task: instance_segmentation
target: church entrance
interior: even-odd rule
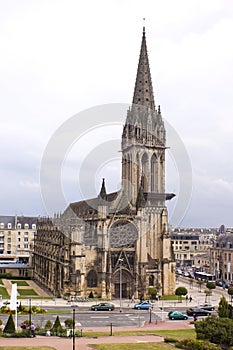
[[[130,272],[123,268],[122,269],[122,276],[121,280],[122,292],[122,298],[132,298],[132,297],[134,293],[134,280]],[[113,276],[113,284],[114,288],[113,295],[115,298],[120,298],[120,270],[118,269]]]

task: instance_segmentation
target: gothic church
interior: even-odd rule
[[[161,295],[173,294],[175,289],[175,263],[172,251],[167,212],[165,201],[173,198],[174,194],[165,193],[165,164],[166,134],[160,108],[155,106],[147,49],[145,29],[144,27],[132,105],[128,110],[122,136],[122,186],[120,191],[107,194],[104,179],[98,197],[88,200],[71,203],[64,213],[52,219],[39,218],[37,235],[35,239],[34,262],[34,276],[36,280],[49,289],[57,296],[72,295],[86,296],[91,292],[96,296],[104,298],[118,298],[121,292],[122,298],[134,298],[147,297],[149,287],[155,287]]]

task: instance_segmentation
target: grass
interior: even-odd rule
[[[138,343],[134,343],[102,344],[91,344],[91,346],[98,350],[153,350],[174,350],[174,346],[167,343],[161,342],[156,343],[154,342],[143,343],[143,337],[142,342]],[[190,338],[195,339],[196,335],[195,330],[192,329],[188,330],[165,330],[153,331],[119,332],[115,332],[114,335],[135,335],[152,334],[161,336],[165,337],[174,338],[179,340],[185,338]],[[95,332],[91,332],[92,336],[94,336],[93,333]]]
[[[10,296],[9,295],[5,287],[0,287],[0,295],[2,295],[2,298],[5,299],[9,299]]]
[[[0,281],[0,285],[3,285],[3,282],[1,278]]]
[[[156,342],[151,342],[145,343],[141,342],[139,343],[127,343],[107,344],[90,344],[94,349],[103,350],[170,350],[174,350],[174,346],[171,345],[163,342],[154,343]]]
[[[180,297],[176,295],[169,295],[165,296],[161,296],[160,299],[161,300],[173,300],[180,301]],[[182,296],[182,300],[186,300],[185,297]]]
[[[12,280],[11,283],[13,284],[14,283],[15,284],[16,282],[17,286],[29,286],[29,284],[25,281],[16,280],[18,281],[14,280]]]
[[[19,292],[20,296],[34,296],[34,295],[38,296],[38,295],[35,291],[34,289],[18,289],[18,294]]]
[[[144,330],[134,331],[136,330],[128,331],[116,331],[115,333],[113,328],[113,336],[132,336],[139,335],[137,336],[144,335],[150,335],[148,334],[154,335],[158,335],[164,337],[170,337],[178,339],[188,338],[192,338],[194,339],[196,338],[196,334],[194,329],[174,330],[155,330],[157,329],[151,330]],[[109,336],[110,332],[110,331],[106,332],[85,332],[82,336],[88,337],[92,337]]]

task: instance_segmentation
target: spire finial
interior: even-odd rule
[[[145,18],[143,18],[143,36],[145,36]]]

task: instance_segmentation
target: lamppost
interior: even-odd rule
[[[31,301],[32,297],[30,295],[29,298],[29,327],[31,324],[31,315],[32,311],[31,306]]]
[[[119,258],[120,268],[120,312],[122,312],[122,266],[123,258],[121,258],[120,260]]]
[[[75,307],[73,310],[73,317],[72,332],[72,338],[73,350],[75,350]]]

